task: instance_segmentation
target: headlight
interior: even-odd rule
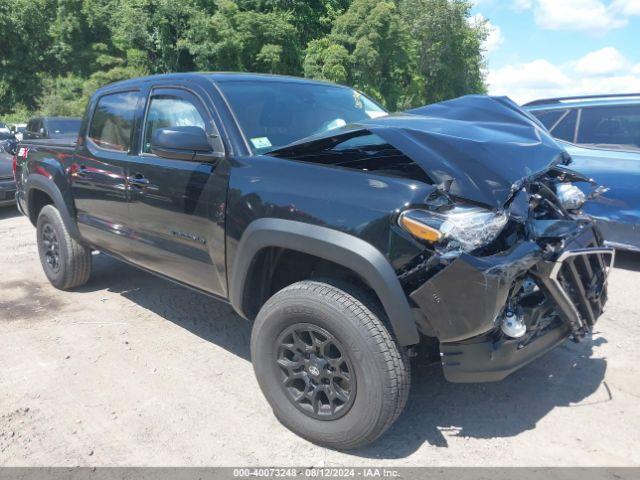
[[[586,196],[579,188],[572,184],[567,183],[556,184],[556,196],[563,207],[567,210],[577,210],[582,207],[586,200]]]
[[[434,212],[423,210],[407,210],[401,214],[398,221],[400,226],[419,239],[431,243],[447,242],[449,247],[470,251],[487,244],[494,240],[506,225],[509,217],[503,212],[494,212],[478,207],[457,206],[445,212]]]

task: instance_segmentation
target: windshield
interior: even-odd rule
[[[51,137],[60,136],[64,136],[77,135],[80,128],[81,120],[73,118],[63,119],[48,120],[47,125],[49,134]]]
[[[385,110],[360,93],[346,87],[313,83],[301,83],[281,81],[249,80],[218,81],[218,86],[225,96],[254,152],[260,154],[279,148],[306,137],[340,127],[360,120],[382,116],[388,114]]]

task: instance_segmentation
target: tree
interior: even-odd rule
[[[80,75],[88,75],[90,71],[90,65],[92,54],[90,47],[90,32],[84,14],[82,0],[58,0],[55,16],[49,27],[49,31],[51,39],[51,45],[49,50],[50,60],[50,70],[52,74],[64,75],[70,72]]]
[[[13,110],[14,106],[20,104],[29,108],[34,108],[36,104],[36,99],[41,90],[41,75],[47,71],[47,67],[50,63],[46,52],[50,49],[51,39],[46,29],[41,26],[50,24],[55,14],[54,4],[47,0],[0,0],[0,113],[7,113]]]
[[[393,1],[355,0],[344,14],[336,18],[333,29],[329,35],[321,39],[311,41],[307,49],[304,64],[305,76],[350,84],[374,97],[392,110],[408,105],[415,94],[416,80],[413,74],[416,44],[411,37],[408,28]]]
[[[228,70],[291,74],[295,74],[301,71],[300,59],[301,51],[296,30],[291,23],[291,14],[283,11],[262,12],[241,10],[237,3],[229,0],[223,0],[218,3],[218,10],[213,16],[202,12],[195,18],[187,39],[184,44],[192,55],[197,69],[206,70]]]
[[[114,46],[120,51],[125,53],[129,65],[156,73],[192,70],[194,66],[191,56],[184,42],[191,25],[201,11],[196,0],[118,0],[118,7],[113,14],[111,31]]]
[[[297,31],[300,45],[305,45],[310,41],[330,33],[335,18],[346,11],[352,0],[237,0],[238,7],[246,11],[252,10],[260,12],[289,12],[291,23]]]
[[[482,44],[487,34],[486,21],[472,21],[470,0],[81,0],[0,0],[0,114],[26,117],[28,112],[40,111],[52,114],[80,114],[91,91],[107,83],[143,74],[196,70],[229,70],[304,75],[353,86],[372,96],[394,111],[470,93],[485,92]]]
[[[485,65],[482,46],[487,37],[486,21],[478,22],[470,22],[472,3],[466,0],[399,0],[400,11],[408,27],[412,38],[417,40],[419,47],[417,55],[417,72],[424,80],[424,85],[419,102],[430,103],[452,98],[471,93],[487,93],[483,71]]]

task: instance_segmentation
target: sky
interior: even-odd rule
[[[520,103],[536,99],[561,96],[612,93],[640,93],[640,0],[476,0],[473,13],[476,19],[485,18],[490,22],[491,32],[485,46],[487,54],[487,80],[490,95],[506,95]]]

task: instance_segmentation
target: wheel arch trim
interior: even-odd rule
[[[276,247],[285,248],[318,257],[341,265],[351,270],[363,278],[376,293],[388,317],[398,342],[404,346],[419,343],[419,334],[405,293],[391,265],[381,252],[365,241],[352,235],[325,227],[290,220],[271,218],[264,218],[253,221],[244,232],[239,242],[232,268],[229,272],[229,300],[236,311],[246,318],[243,308],[243,298],[247,277],[255,257],[263,248]]]
[[[27,179],[24,186],[25,198],[27,206],[27,215],[31,209],[30,203],[33,190],[39,190],[47,194],[53,200],[53,204],[59,212],[68,231],[71,237],[79,241],[81,238],[77,225],[69,210],[69,208],[55,182],[43,175],[37,174],[30,174]]]

